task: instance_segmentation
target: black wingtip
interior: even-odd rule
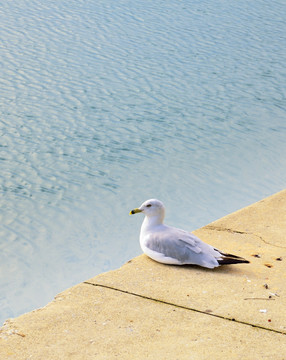
[[[218,260],[218,263],[221,265],[233,264],[244,263],[249,263],[251,262],[241,257],[231,254],[223,253],[216,249],[222,256],[222,258]]]
[[[224,258],[220,260],[218,260],[218,263],[221,265],[235,264],[244,263],[251,263],[247,260],[242,258],[231,258],[225,257],[227,258]]]

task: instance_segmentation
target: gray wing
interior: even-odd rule
[[[162,254],[166,257],[177,259],[180,263],[185,264],[196,264],[201,265],[206,262],[211,262],[216,261],[213,256],[217,253],[211,246],[207,244],[202,242],[199,238],[192,234],[176,228],[167,227],[164,231],[156,232],[149,235],[147,240],[145,244],[148,248],[154,251],[158,252]]]

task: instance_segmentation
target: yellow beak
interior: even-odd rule
[[[134,208],[136,209],[131,210],[129,214],[130,215],[131,215],[142,212],[143,211],[138,208]]]

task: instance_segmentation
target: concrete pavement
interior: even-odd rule
[[[0,330],[0,359],[186,359],[194,360],[209,359],[265,359],[286,360],[286,190],[281,192],[205,226],[194,233],[202,239],[225,252],[233,253],[251,260],[251,264],[230,265],[211,270],[193,266],[170,266],[157,263],[143,255],[133,259],[117,270],[99,275],[67,290],[57,296],[54,301],[42,308],[7,321]]]

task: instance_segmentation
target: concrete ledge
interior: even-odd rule
[[[270,359],[285,360],[286,348],[286,240],[286,190],[216,221],[195,232],[199,237],[222,250],[240,255],[250,260],[251,264],[232,265],[210,270],[190,266],[180,267],[158,264],[143,255],[131,260],[120,269],[99,275],[60,294],[46,307],[7,321],[0,330],[0,359],[157,359]]]

